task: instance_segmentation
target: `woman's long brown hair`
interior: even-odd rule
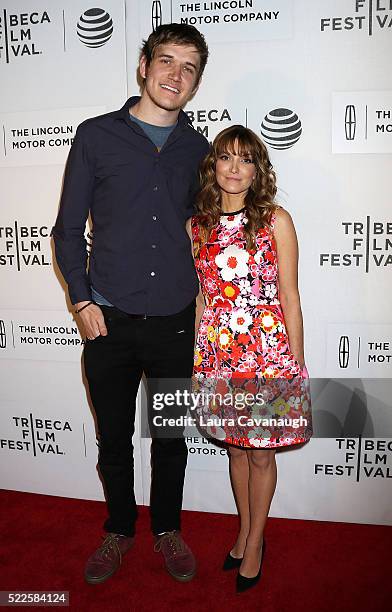
[[[233,125],[220,132],[215,138],[210,151],[202,162],[200,170],[200,181],[201,187],[196,202],[198,213],[198,222],[201,230],[200,235],[202,243],[207,242],[213,228],[217,226],[222,211],[221,206],[221,190],[217,182],[215,171],[216,161],[220,155],[230,153],[251,158],[255,167],[255,177],[244,199],[247,221],[243,228],[248,249],[255,249],[255,237],[259,228],[268,226],[274,211],[278,207],[274,200],[276,193],[276,176],[269,158],[266,147],[253,131],[241,125]]]

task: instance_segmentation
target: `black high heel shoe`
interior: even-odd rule
[[[234,569],[239,568],[241,564],[242,560],[242,558],[236,558],[232,556],[230,552],[229,552],[226,557],[223,564],[222,568],[224,571],[228,571]]]
[[[257,584],[260,579],[262,571],[262,565],[265,551],[266,543],[264,539],[259,571],[257,575],[253,577],[249,578],[243,576],[238,572],[236,580],[236,589],[237,593],[243,592],[251,588]]]

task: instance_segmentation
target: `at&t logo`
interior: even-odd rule
[[[274,149],[288,149],[297,143],[302,133],[302,126],[297,114],[292,110],[284,108],[278,108],[270,111],[264,118],[261,124],[261,134],[265,142]]]
[[[88,47],[93,48],[97,48],[102,46],[108,42],[113,33],[113,22],[111,17],[107,11],[101,8],[91,8],[83,13],[80,18],[77,25],[77,34],[81,42]]]

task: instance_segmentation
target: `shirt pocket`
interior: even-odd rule
[[[99,155],[96,165],[95,176],[98,178],[105,178],[111,176],[117,176],[126,173],[130,173],[133,164],[131,158],[123,154],[113,153]]]
[[[166,178],[169,191],[172,201],[185,212],[193,203],[194,197],[194,188],[197,178],[197,168],[192,169],[189,165],[181,164],[177,164],[172,167],[166,169]],[[191,214],[193,211],[191,208]]]

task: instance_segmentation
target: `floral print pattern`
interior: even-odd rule
[[[220,405],[214,401],[203,405],[198,415],[206,426],[201,426],[207,434],[232,444],[253,448],[272,448],[306,442],[312,435],[309,387],[301,372],[301,367],[290,350],[285,323],[279,297],[277,252],[273,234],[275,215],[271,219],[270,227],[260,228],[256,237],[256,250],[247,250],[243,227],[247,220],[244,210],[229,214],[222,214],[218,226],[213,229],[207,243],[201,244],[197,217],[192,218],[192,230],[195,264],[206,306],[200,324],[196,345],[194,367],[194,388],[203,391],[220,388],[235,394],[251,389],[266,398],[262,405],[254,404],[240,413],[249,418],[249,425],[238,424],[238,408],[234,405]],[[282,418],[298,419],[302,415],[307,424],[297,428],[282,424]],[[269,427],[255,426],[253,422],[262,422],[261,417],[276,419],[279,423]]]

